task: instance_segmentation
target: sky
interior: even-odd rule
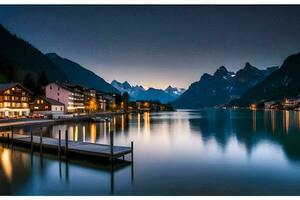
[[[0,23],[13,33],[29,42],[44,53],[54,52],[63,57],[74,61],[91,70],[109,82],[115,79],[119,81],[127,81],[132,84],[148,87],[165,88],[169,85],[186,88],[192,83],[199,80],[203,73],[212,73],[219,67],[224,65],[228,69],[235,72],[243,67],[247,61],[259,68],[281,65],[284,59],[291,54],[300,52],[300,6],[295,6],[0,6]]]

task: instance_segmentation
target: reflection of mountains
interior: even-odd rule
[[[236,137],[239,143],[244,144],[245,148],[248,153],[251,153],[257,144],[265,140],[281,145],[283,150],[288,158],[295,161],[300,161],[300,136],[299,132],[300,128],[300,112],[276,111],[259,111],[237,110],[207,110],[205,113],[203,118],[195,119],[189,119],[190,127],[195,131],[200,131],[203,141],[206,142],[212,138],[216,140],[219,146],[225,149],[231,137]]]
[[[69,169],[71,167],[82,167],[96,170],[101,172],[111,179],[111,190],[113,193],[114,187],[114,173],[129,167],[131,165],[131,178],[133,181],[133,166],[131,162],[121,160],[114,162],[113,167],[109,160],[104,159],[99,162],[99,157],[98,159],[76,158],[69,158],[67,162],[63,159],[59,159],[57,155],[45,153],[41,157],[39,152],[34,152],[32,155],[28,150],[23,147],[19,147],[15,146],[13,151],[9,148],[0,146],[0,191],[0,195],[10,195],[27,194],[26,187],[34,187],[30,184],[37,173],[42,181],[47,181],[47,176],[50,174],[54,176],[59,173],[59,178],[67,184],[68,184],[70,177],[77,175],[75,174],[70,174]],[[51,167],[56,164],[58,168]]]

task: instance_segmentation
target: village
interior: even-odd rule
[[[44,95],[36,95],[31,91],[19,83],[10,83],[0,84],[0,119],[34,118],[46,118],[51,119],[72,118],[83,115],[87,116],[91,114],[106,113],[114,114],[115,113],[140,112],[155,111],[169,111],[173,110],[171,106],[167,104],[162,104],[157,101],[129,101],[129,97],[127,93],[122,95],[118,94],[106,93],[75,84],[66,82],[51,82],[44,87]]]
[[[274,101],[264,101],[256,103],[251,104],[249,107],[251,110],[256,109],[263,109],[270,110],[268,109],[285,110],[291,110],[300,111],[300,95],[296,96],[298,97],[288,98],[286,98]]]

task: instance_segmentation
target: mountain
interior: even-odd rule
[[[174,100],[180,96],[184,91],[184,89],[178,89],[170,86],[168,87],[164,90],[160,89],[150,88],[146,90],[141,86],[132,86],[126,81],[122,83],[115,80],[114,79],[111,83],[112,87],[113,86],[120,91],[122,92],[120,93],[128,92],[129,95],[131,100],[157,100],[161,102],[162,103],[167,103]]]
[[[300,53],[297,53],[288,57],[283,63],[280,68],[272,73],[266,78],[261,82],[247,90],[238,100],[235,100],[230,103],[232,105],[247,106],[251,103],[258,102],[264,100],[274,100],[281,99],[285,97],[294,97],[300,94]]]
[[[276,67],[271,67],[264,70],[258,69],[247,62],[244,67],[235,73],[229,71],[223,66],[219,67],[213,75],[207,74],[208,73],[203,74],[199,81],[192,83],[188,90],[183,93],[179,98],[172,102],[173,106],[176,108],[193,108],[210,107],[227,103],[233,99],[240,97],[244,92],[261,81],[278,68]]]
[[[15,35],[13,35],[0,24],[0,72],[2,81],[8,81],[23,82],[26,75],[30,74],[34,80],[37,80],[39,76],[43,73],[47,74],[47,78],[51,80],[65,80],[66,74],[50,60],[41,52],[37,49],[27,42],[19,38]]]
[[[120,92],[103,80],[103,79],[92,72],[69,60],[60,57],[55,54],[44,54],[27,42],[19,38],[15,35],[13,35],[0,24],[0,82],[26,82],[29,78],[31,83],[36,83],[43,74],[46,75],[46,79],[50,81],[69,81],[89,87],[107,92],[114,92],[118,93]]]
[[[55,53],[49,53],[45,55],[57,66],[66,74],[66,79],[71,82],[85,86],[89,88],[91,88],[105,92],[114,93],[119,93],[119,91],[100,77],[91,71],[72,61],[61,57]]]

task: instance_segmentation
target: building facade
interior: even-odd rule
[[[33,114],[41,114],[47,116],[60,115],[64,114],[65,110],[65,105],[62,103],[52,99],[47,98],[42,96],[37,96],[31,104],[30,102],[30,109]]]
[[[32,92],[20,84],[18,83],[10,83],[6,84],[0,84],[0,118],[13,118],[18,117],[27,116],[30,114],[29,103],[31,98]]]
[[[46,98],[49,98],[57,101],[63,103],[65,107],[65,111],[68,113],[80,113],[85,112],[85,104],[84,91],[83,91],[81,86],[76,85],[67,83],[52,82],[45,87]]]

